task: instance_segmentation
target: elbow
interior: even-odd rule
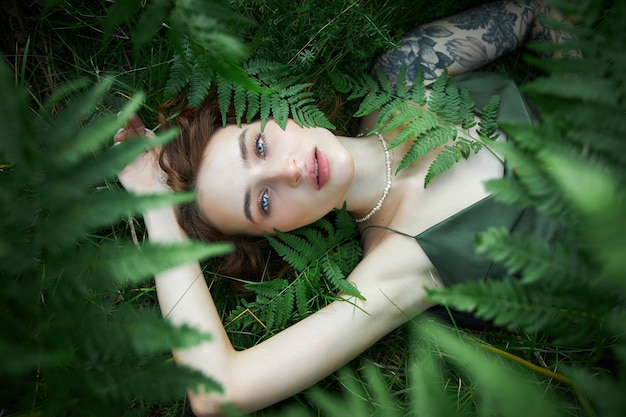
[[[195,392],[189,391],[188,395],[190,406],[193,413],[196,417],[223,417],[229,415],[234,411],[242,412],[242,410],[249,411],[255,411],[253,410],[245,410],[245,400],[240,405],[238,400],[227,396],[219,392]],[[243,405],[243,409],[239,407]]]
[[[222,394],[215,392],[189,392],[188,395],[190,406],[193,413],[196,417],[221,417],[225,415],[224,406],[225,401]]]

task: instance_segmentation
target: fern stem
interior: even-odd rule
[[[534,364],[508,352],[502,350],[498,348],[491,346],[480,344],[479,346],[485,349],[498,354],[502,356],[512,360],[524,366],[549,378],[555,379],[569,386],[573,386],[573,381],[567,377]]]
[[[596,415],[588,401],[577,388],[572,379],[565,376],[541,367],[534,364],[508,352],[507,352],[495,347],[483,344],[477,344],[482,348],[502,356],[515,362],[531,370],[541,374],[549,378],[554,379],[565,384],[572,388],[579,402],[583,408],[590,417],[596,417]]]
[[[344,14],[350,9],[356,5],[357,5],[357,2],[353,2],[353,3],[346,7],[340,14],[336,16],[327,23],[317,31],[299,51],[286,63],[291,64],[298,56],[305,49],[310,45],[317,36],[335,21]]]
[[[248,308],[247,308],[239,314],[228,323],[224,326],[225,329],[233,323],[235,322],[246,313],[250,314],[265,330],[268,327]]]

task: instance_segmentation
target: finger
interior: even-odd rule
[[[130,116],[130,118],[126,125],[126,128],[130,131],[134,132],[137,136],[141,136],[145,135],[146,126],[145,125],[142,120],[138,115],[134,114]]]

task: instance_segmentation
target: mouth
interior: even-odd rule
[[[324,153],[315,148],[309,157],[308,172],[309,182],[318,190],[324,187],[329,178],[330,168],[328,160]]]

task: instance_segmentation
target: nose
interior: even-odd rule
[[[268,181],[273,181],[286,184],[291,187],[296,187],[300,181],[302,172],[295,159],[291,158],[286,159],[281,161],[277,161],[277,163],[271,166],[267,166],[266,177]]]

